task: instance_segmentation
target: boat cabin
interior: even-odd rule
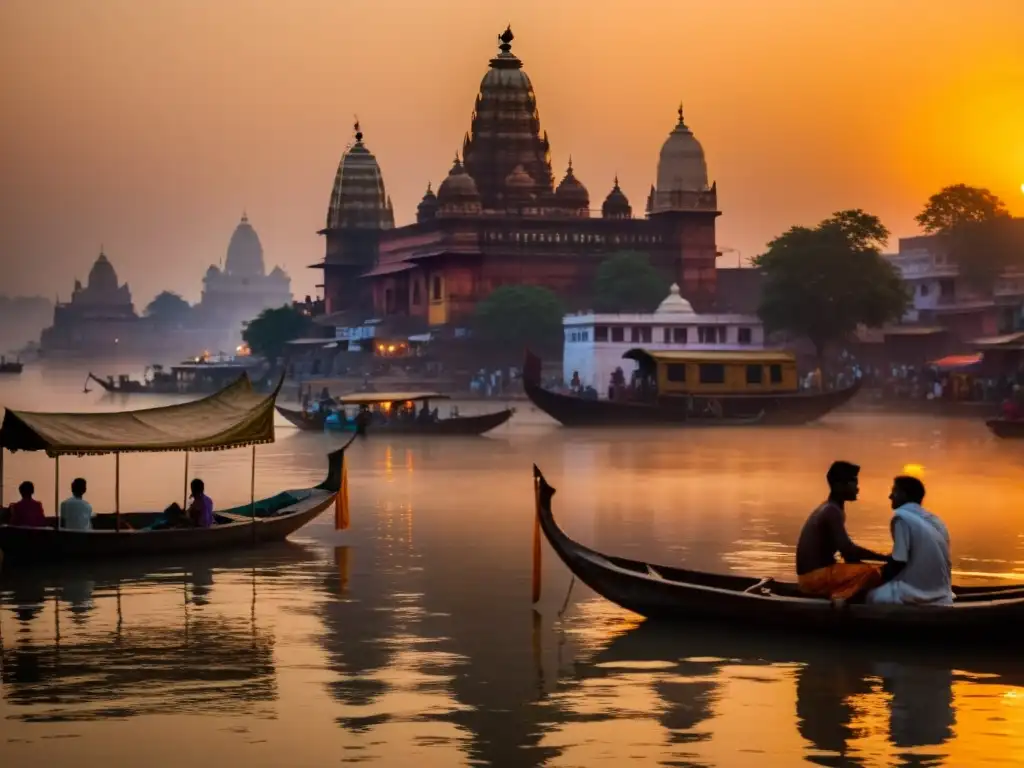
[[[434,392],[358,392],[336,398],[337,409],[327,421],[327,426],[333,428],[343,428],[354,425],[354,419],[357,412],[365,409],[372,413],[374,421],[378,423],[387,423],[395,420],[416,421],[438,421],[437,409],[430,410],[430,401],[449,400],[450,396]],[[458,416],[457,409],[453,406],[451,415]]]
[[[793,393],[799,389],[796,360],[793,354],[782,351],[652,351],[636,348],[626,352],[622,358],[637,362],[637,375],[640,380],[654,383],[660,396],[706,394],[711,395],[742,394]]]
[[[236,363],[212,363],[201,361],[182,363],[171,367],[169,376],[156,366],[153,367],[153,381],[169,379],[173,384],[173,388],[180,392],[210,392],[219,391],[250,371],[249,366]]]

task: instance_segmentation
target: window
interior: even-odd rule
[[[595,326],[594,331],[594,340],[597,342],[607,342],[609,334],[608,333],[608,326]]]
[[[926,282],[919,285],[919,294],[922,298],[928,296],[929,292],[929,286]]]
[[[640,332],[640,339],[641,343],[649,344],[652,343],[652,328],[649,326],[643,326],[639,328]]]
[[[631,343],[640,343],[640,328],[636,327],[632,327],[630,330],[630,339]]]
[[[668,381],[671,382],[681,383],[686,381],[686,365],[683,363],[671,363],[666,366],[666,376]]]
[[[415,305],[419,305],[421,302],[421,288],[419,280],[414,280],[412,287],[412,303]]]
[[[763,367],[760,365],[746,365],[746,384],[759,385],[763,383]]]
[[[663,328],[663,344],[670,344],[672,337],[672,328]]]
[[[699,380],[701,384],[725,384],[725,366],[721,364],[701,364],[699,367]]]
[[[434,276],[432,279],[431,300],[436,301],[442,301],[442,282],[440,276]]]
[[[611,338],[612,342],[624,342],[624,327],[611,327]]]
[[[746,345],[752,343],[752,329],[745,327],[740,327],[738,330],[737,343]]]
[[[781,365],[775,364],[770,366],[769,370],[770,374],[770,382],[773,384],[780,384],[782,381],[782,370]]]
[[[673,329],[673,341],[677,344],[688,344],[688,329],[684,327]]]
[[[711,344],[716,343],[717,335],[717,328],[714,326],[698,326],[698,342],[702,344]]]

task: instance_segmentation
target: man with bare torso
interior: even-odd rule
[[[797,546],[796,563],[799,587],[805,594],[836,599],[849,599],[863,594],[880,584],[882,579],[882,567],[862,562],[866,560],[885,562],[887,557],[857,545],[850,538],[845,526],[846,518],[845,504],[857,500],[859,492],[858,478],[860,467],[845,461],[835,461],[826,475],[830,490],[828,499],[813,512],[804,524]],[[837,563],[835,557],[837,552],[843,557],[843,563]]]

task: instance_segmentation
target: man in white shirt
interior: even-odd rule
[[[76,530],[85,531],[92,530],[92,519],[93,513],[91,505],[82,498],[87,490],[86,481],[82,478],[76,478],[71,485],[72,496],[60,503],[60,528],[68,530]]]
[[[951,605],[954,599],[951,576],[950,538],[947,528],[939,518],[921,506],[925,493],[924,485],[919,479],[908,476],[895,477],[890,497],[894,513],[891,525],[894,545],[890,559],[883,569],[884,583],[867,594],[866,601],[873,604],[938,605]]]

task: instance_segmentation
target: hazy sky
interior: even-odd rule
[[[860,206],[881,216],[896,236],[916,233],[913,218],[928,195],[949,182],[988,186],[1024,215],[1024,0],[701,0],[489,0],[4,0],[0,5],[0,190],[0,292],[68,296],[75,276],[84,279],[102,241],[122,280],[129,281],[139,310],[165,286],[197,300],[205,267],[221,260],[243,207],[262,238],[267,262],[289,270],[296,296],[310,292],[320,273],[303,268],[322,259],[321,229],[335,170],[358,112],[369,146],[379,159],[399,224],[411,222],[427,181],[441,182],[468,126],[474,97],[506,21],[517,35],[513,47],[533,82],[559,177],[570,154],[596,208],[617,174],[636,211],[642,212],[661,144],[673,126],[680,99],[720,190],[719,244],[752,256],[772,237],[794,223],[812,223],[836,209]]]

